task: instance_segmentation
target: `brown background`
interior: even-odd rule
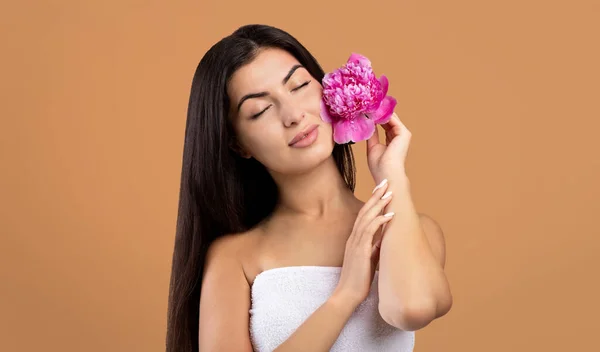
[[[455,297],[452,312],[417,333],[417,351],[599,351],[599,233],[600,164],[598,134],[600,111],[600,4],[592,1],[437,1],[299,2],[267,1],[36,1],[3,2],[0,8],[2,54],[1,77],[1,142],[0,351],[164,351],[168,284],[173,243],[187,101],[192,76],[199,59],[212,44],[244,23],[269,23],[289,31],[312,51],[327,72],[343,64],[353,50],[371,58],[377,75],[386,74],[390,80],[390,94],[399,99],[397,112],[414,135],[407,163],[417,208],[440,222],[447,237],[447,271]],[[359,166],[357,196],[365,200],[374,184],[365,165],[365,142],[354,145]]]

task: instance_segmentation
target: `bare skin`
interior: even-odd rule
[[[314,220],[310,221],[291,215],[281,215],[277,214],[254,230],[240,236],[249,238],[252,245],[247,249],[247,253],[243,260],[244,271],[249,284],[253,283],[254,277],[263,271],[278,267],[304,265],[327,266],[342,267],[345,245],[351,232],[356,215],[364,203],[358,199],[352,208],[342,211],[329,219]]]
[[[276,351],[329,351],[355,308],[369,289],[371,281],[365,273],[373,270],[377,264],[372,261],[370,251],[383,223],[380,213],[392,197],[385,201],[380,201],[386,188],[378,189],[367,202],[360,201],[346,186],[331,155],[334,146],[332,126],[322,121],[319,115],[322,86],[303,68],[289,70],[299,63],[293,56],[283,50],[265,49],[249,64],[240,68],[233,76],[227,92],[232,103],[230,114],[237,134],[237,143],[231,147],[243,157],[256,159],[268,168],[280,191],[280,198],[273,214],[248,232],[223,236],[211,245],[206,259],[200,303],[199,344],[201,351],[252,351],[249,329],[249,316],[251,288],[256,276],[265,270],[288,266],[320,266],[343,267],[339,289],[318,309],[279,347]],[[294,136],[311,124],[318,124],[319,135],[314,144],[306,148],[293,148],[288,145]],[[266,91],[267,95],[242,101],[245,95]],[[288,75],[290,80],[281,80]],[[358,296],[352,292],[362,292]]]
[[[358,259],[352,261],[347,259],[358,257],[355,253],[348,251],[348,242],[357,237],[352,225],[348,230],[348,222],[353,225],[364,203],[358,199],[355,205],[356,213],[349,211],[342,212],[333,220],[309,221],[288,215],[276,214],[246,233],[228,235],[216,241],[211,247],[208,255],[200,304],[200,316],[199,345],[201,350],[212,351],[226,350],[253,351],[249,334],[249,316],[251,288],[255,278],[260,272],[278,267],[307,265],[340,267],[348,262],[355,265],[347,272],[360,272],[357,267],[367,267]],[[365,297],[345,294],[343,289],[335,291],[329,299],[306,320],[276,351],[329,351],[356,307]],[[358,281],[358,287],[364,286],[363,292],[368,292],[372,276],[362,284]],[[366,236],[370,249],[374,239]],[[381,201],[379,206],[382,210],[387,201]],[[380,197],[384,194],[377,192],[374,197]],[[362,291],[351,288],[349,292]],[[290,231],[290,225],[298,226]]]

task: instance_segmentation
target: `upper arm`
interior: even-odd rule
[[[446,252],[445,247],[445,241],[443,232],[440,226],[430,217],[424,214],[419,214],[421,224],[425,234],[427,238],[433,253],[438,260],[441,266],[445,267]]]
[[[229,235],[218,239],[210,246],[206,259],[199,306],[199,350],[204,352],[217,351],[252,351],[252,347],[249,334],[250,287],[247,281],[241,264],[238,260],[238,247],[235,242]]]

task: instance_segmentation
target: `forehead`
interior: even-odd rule
[[[293,66],[299,63],[297,59],[285,50],[268,48],[261,50],[254,60],[240,68],[232,75],[228,89],[231,97],[235,99],[240,97],[245,94],[266,90],[273,85],[281,85],[282,80]]]

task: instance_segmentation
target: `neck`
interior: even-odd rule
[[[272,175],[277,184],[279,191],[279,195],[278,204],[274,213],[277,214],[293,215],[300,216],[308,220],[320,220],[329,217],[329,215],[346,211],[358,201],[352,192],[347,186],[332,156],[318,166],[303,174],[287,175]]]

